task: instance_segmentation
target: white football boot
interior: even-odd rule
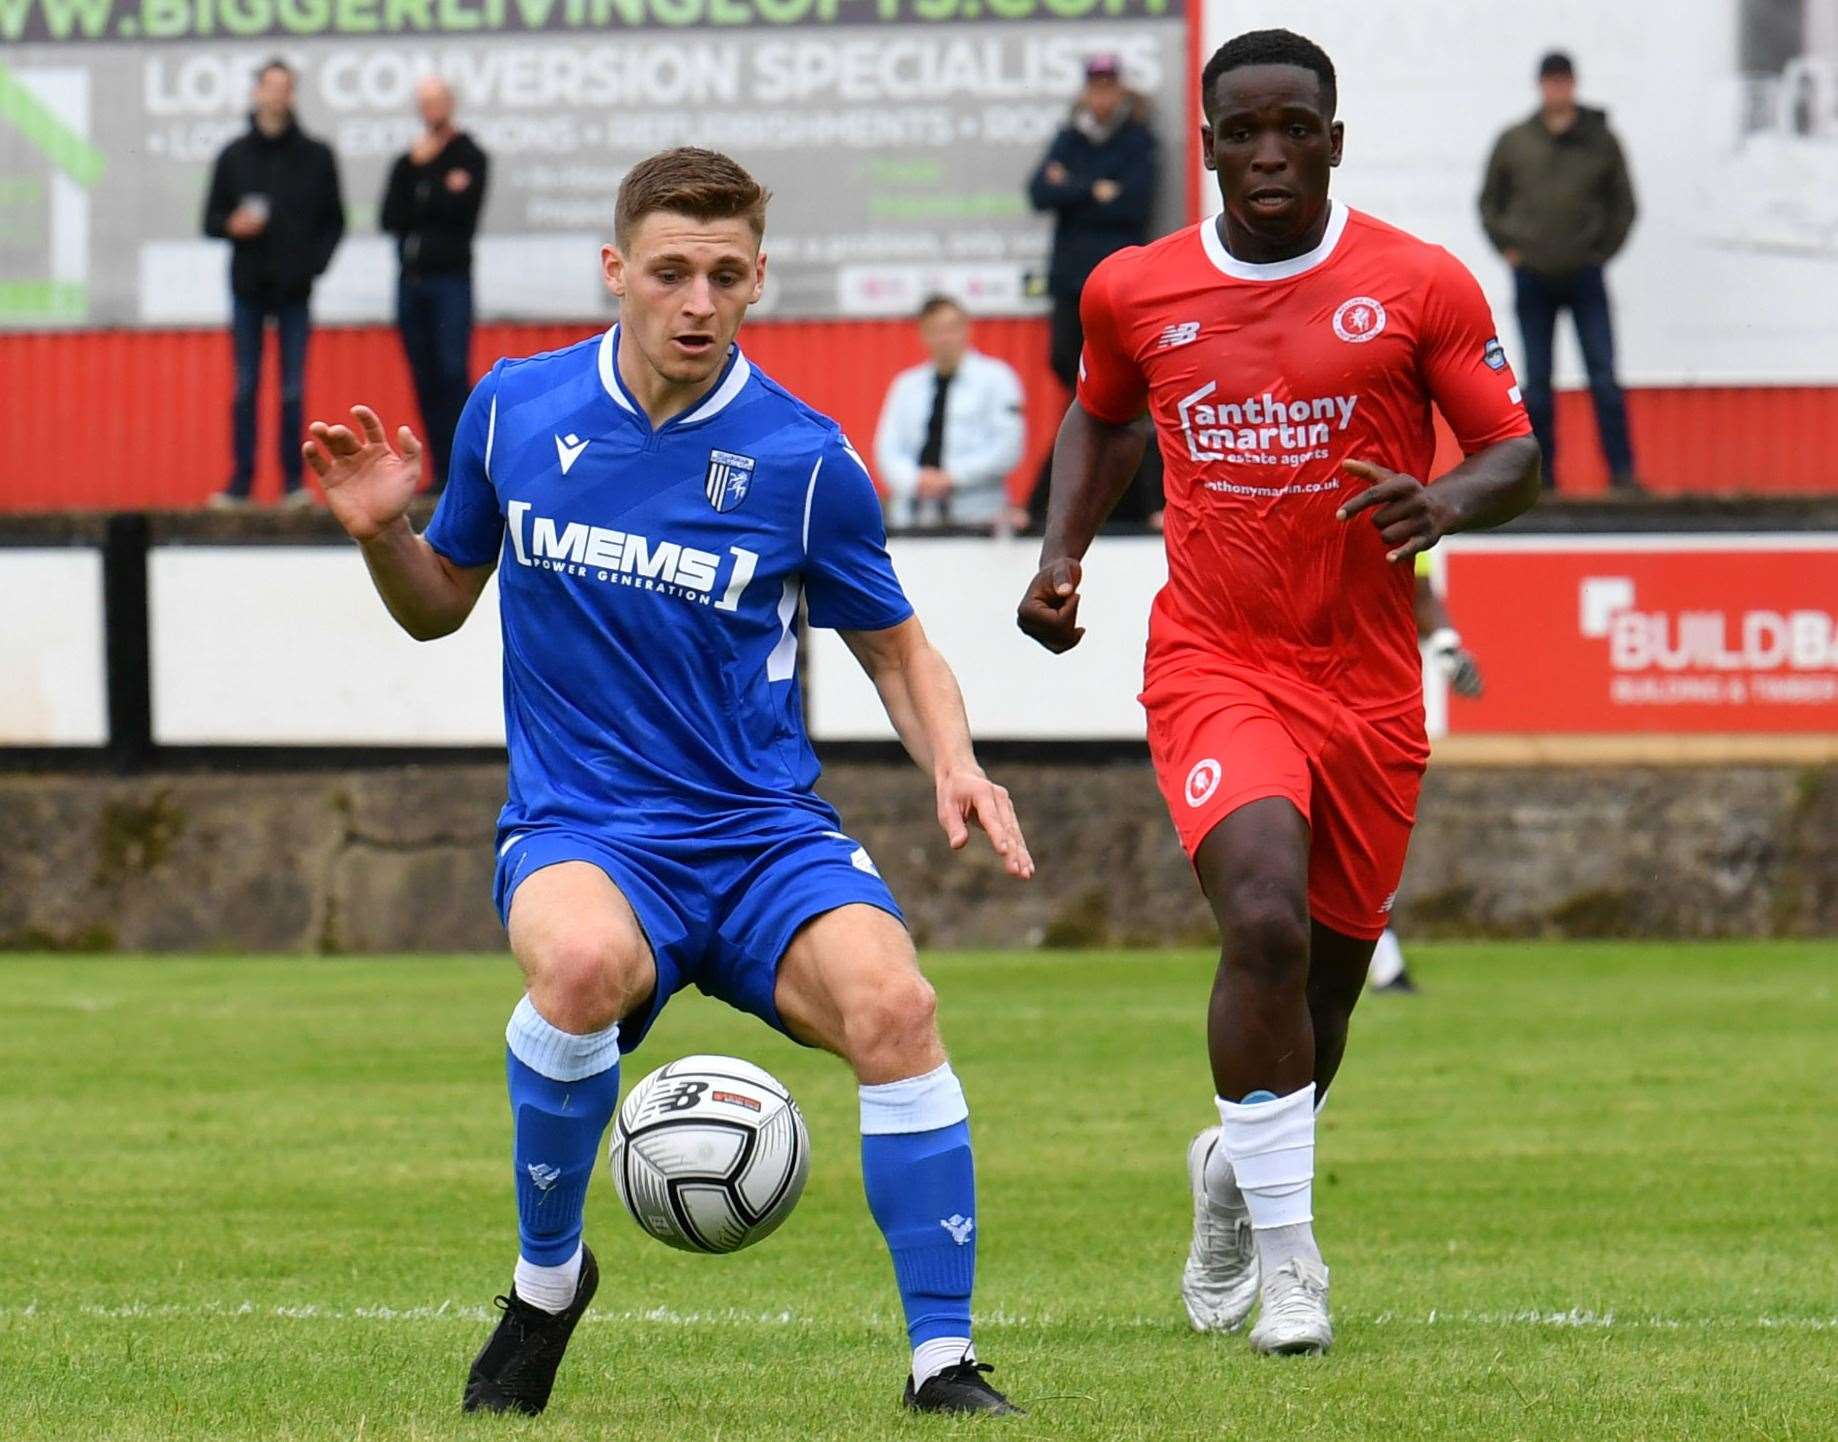
[[[1328,1308],[1329,1271],[1324,1265],[1298,1257],[1291,1258],[1262,1280],[1262,1310],[1248,1340],[1255,1351],[1269,1355],[1322,1355],[1332,1346],[1333,1334]]]
[[[1242,1326],[1256,1302],[1259,1284],[1259,1267],[1248,1208],[1235,1183],[1223,1201],[1210,1197],[1206,1184],[1207,1163],[1219,1141],[1220,1127],[1214,1126],[1200,1132],[1189,1146],[1188,1167],[1194,1210],[1194,1233],[1180,1288],[1192,1327],[1199,1332],[1232,1332]]]

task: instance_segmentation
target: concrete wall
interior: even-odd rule
[[[498,950],[503,938],[489,903],[492,825],[502,793],[498,766],[449,765],[312,772],[0,775],[0,948],[338,952]],[[1433,767],[1397,919],[1407,935],[1608,935],[1651,936],[1838,935],[1838,766],[1509,767]],[[1210,942],[1213,930],[1142,762],[1003,765],[1041,867],[1031,886],[1007,881],[985,848],[952,856],[935,827],[926,780],[905,765],[853,762],[831,766],[824,787],[902,898],[922,943],[937,945]]]

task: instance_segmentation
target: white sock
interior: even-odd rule
[[[1375,988],[1388,985],[1404,973],[1405,963],[1400,944],[1394,932],[1388,928],[1376,943],[1369,966],[1367,983]]]
[[[569,1262],[554,1266],[543,1266],[532,1263],[519,1256],[514,1273],[514,1290],[518,1298],[546,1312],[556,1314],[566,1309],[574,1299],[583,1262],[582,1249],[578,1246]]]
[[[597,1032],[582,1034],[563,1032],[541,1015],[526,992],[513,1011],[506,1030],[506,1042],[511,1053],[528,1068],[549,1079],[565,1083],[579,1081],[600,1074],[619,1062],[619,1028],[616,1022]]]
[[[1264,1273],[1270,1275],[1292,1258],[1303,1257],[1319,1265],[1320,1254],[1312,1235],[1312,1189],[1315,1131],[1315,1088],[1312,1084],[1285,1097],[1240,1104],[1217,1098],[1221,1122],[1221,1147],[1227,1152],[1236,1181],[1245,1198]]]
[[[974,1360],[975,1354],[969,1338],[947,1337],[929,1340],[920,1344],[914,1349],[911,1369],[915,1389],[923,1386],[927,1380],[947,1368],[965,1360]]]
[[[950,1126],[969,1118],[965,1094],[948,1061],[931,1071],[915,1077],[884,1084],[866,1084],[859,1086],[860,1124],[862,1135],[886,1135],[930,1131]]]

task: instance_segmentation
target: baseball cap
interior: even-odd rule
[[[1119,57],[1112,53],[1099,53],[1088,58],[1085,65],[1085,74],[1087,79],[1121,79],[1121,62]]]
[[[1574,77],[1574,67],[1569,54],[1559,51],[1553,51],[1543,55],[1538,68],[1539,79],[1555,76]]]

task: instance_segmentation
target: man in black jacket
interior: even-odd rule
[[[308,304],[313,283],[326,269],[344,233],[345,220],[336,161],[329,147],[300,130],[293,112],[294,73],[277,58],[257,72],[250,129],[227,146],[216,159],[202,224],[205,235],[232,241],[230,273],[236,388],[232,411],[234,470],[227,489],[212,498],[213,505],[234,506],[248,501],[254,468],[256,403],[266,320],[274,318],[280,345],[281,393],[280,461],[286,505],[312,505],[312,497],[301,485],[302,469],[304,366],[310,323]]]
[[[1034,209],[1055,215],[1047,288],[1052,300],[1049,360],[1051,369],[1069,391],[1075,388],[1083,338],[1078,304],[1086,279],[1103,259],[1120,249],[1147,241],[1157,181],[1157,141],[1147,119],[1147,101],[1124,85],[1119,58],[1101,53],[1087,60],[1085,85],[1067,124],[1059,130],[1029,181],[1028,195]],[[1112,516],[1113,521],[1158,523],[1161,511],[1161,477],[1158,451],[1150,446],[1129,494]],[[1044,515],[1051,461],[1049,455],[1034,489],[1029,509],[1037,523]]]
[[[1478,206],[1486,233],[1514,271],[1517,311],[1525,354],[1520,376],[1526,407],[1544,455],[1545,485],[1554,485],[1555,439],[1552,358],[1557,317],[1564,308],[1572,313],[1589,378],[1600,440],[1616,490],[1638,490],[1622,391],[1615,373],[1613,326],[1603,269],[1625,244],[1637,211],[1626,159],[1603,111],[1577,104],[1574,68],[1569,56],[1553,51],[1541,60],[1539,111],[1500,134],[1489,161]]]
[[[383,200],[381,228],[397,238],[400,272],[397,296],[398,325],[413,377],[432,466],[431,489],[437,492],[444,486],[453,434],[471,387],[469,357],[473,315],[472,245],[485,195],[488,161],[480,146],[453,123],[454,102],[451,90],[441,78],[428,75],[418,84],[417,102],[426,130],[392,168]]]
[[[1029,182],[1029,198],[1035,210],[1053,212],[1055,223],[1047,286],[1054,301],[1051,358],[1052,369],[1070,389],[1075,383],[1082,338],[1078,301],[1087,277],[1111,252],[1146,241],[1156,184],[1157,144],[1146,118],[1147,102],[1124,87],[1117,57],[1099,54],[1087,62],[1086,83],[1068,123],[1059,130]]]

